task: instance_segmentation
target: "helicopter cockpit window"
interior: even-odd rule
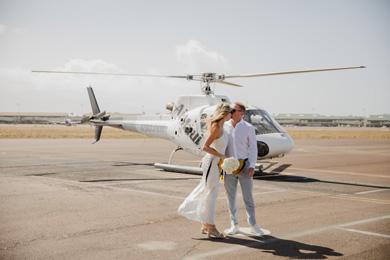
[[[203,120],[203,119],[207,118],[207,114],[205,113],[203,113],[200,118],[200,125],[202,130],[204,128],[206,124]]]
[[[268,113],[267,111],[259,109],[248,109],[245,113],[243,117],[243,119],[254,126],[256,133],[256,135],[260,134],[277,133],[278,133],[282,132],[275,121],[273,119]]]

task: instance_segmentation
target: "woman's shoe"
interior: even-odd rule
[[[218,230],[214,227],[209,227],[207,230],[207,234],[209,238],[220,239],[224,239],[227,237],[222,233],[218,233]]]
[[[204,224],[203,223],[200,230],[201,234],[207,234],[207,231],[208,227]]]

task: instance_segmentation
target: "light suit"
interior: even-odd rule
[[[234,157],[238,159],[248,159],[245,166],[243,174],[238,174],[234,178],[232,174],[225,174],[224,185],[227,193],[231,225],[234,226],[238,226],[237,207],[237,202],[236,198],[238,181],[240,182],[243,198],[245,204],[248,222],[249,225],[253,226],[256,224],[255,209],[255,205],[252,192],[253,188],[253,178],[248,179],[248,172],[249,168],[254,168],[257,160],[257,144],[255,130],[253,126],[241,119],[234,128],[231,121],[231,120],[224,124],[224,129],[228,136],[228,144],[226,150],[226,157]]]

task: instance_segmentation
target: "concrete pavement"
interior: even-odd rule
[[[177,207],[199,182],[201,176],[164,172],[153,167],[154,162],[167,162],[170,153],[175,147],[171,142],[157,139],[121,140],[103,140],[91,146],[91,140],[15,140],[1,139],[0,147],[0,259],[238,259],[388,259],[390,252],[390,142],[381,140],[297,140],[293,151],[265,173],[255,177],[254,186],[257,220],[259,226],[272,232],[266,237],[232,236],[224,240],[213,240],[199,233],[200,225],[177,215]],[[216,214],[217,226],[221,231],[229,227],[226,197],[221,182]],[[174,157],[173,164],[197,166],[200,158],[179,151]],[[247,228],[245,209],[241,197],[238,198],[240,225]]]

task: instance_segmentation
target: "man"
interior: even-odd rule
[[[237,187],[238,182],[240,182],[243,198],[245,205],[249,224],[251,228],[251,232],[260,236],[264,234],[256,223],[255,214],[255,205],[252,194],[253,186],[253,176],[255,172],[255,164],[257,160],[257,144],[255,130],[253,126],[245,121],[243,119],[246,109],[242,103],[236,102],[232,107],[231,116],[231,120],[224,124],[224,129],[228,136],[228,145],[226,151],[226,156],[244,160],[245,165],[243,174],[237,174],[234,178],[233,174],[225,174],[225,179],[224,183],[227,194],[228,200],[231,223],[231,228],[226,233],[230,235],[236,234],[239,230],[239,226],[237,214],[237,203],[236,199]]]

